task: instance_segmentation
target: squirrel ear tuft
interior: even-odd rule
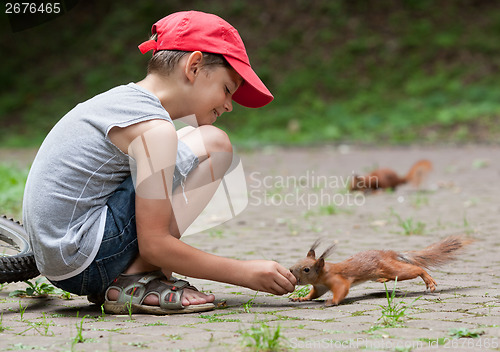
[[[322,253],[320,257],[321,259],[325,259],[334,251],[337,242],[336,242],[330,246]]]
[[[318,246],[320,243],[322,241],[318,238],[313,244],[308,252],[307,257],[315,259],[315,250]]]
[[[315,251],[312,249],[308,251],[307,256],[309,258],[315,259]]]

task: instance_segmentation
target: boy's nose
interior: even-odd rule
[[[231,112],[233,109],[232,100],[230,99],[226,101],[224,105],[224,108],[226,112]]]

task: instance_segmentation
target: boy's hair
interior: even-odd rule
[[[148,64],[147,73],[158,73],[167,76],[171,73],[182,58],[183,57],[192,52],[173,50],[159,50],[151,58]],[[223,55],[203,52],[203,56],[202,67],[209,66],[221,66],[230,68],[231,66],[223,56]],[[156,34],[151,37],[151,39],[156,40]]]

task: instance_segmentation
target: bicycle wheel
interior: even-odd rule
[[[0,256],[4,257],[8,256],[12,256],[23,255],[30,252],[30,246],[25,232],[23,227],[17,222],[12,219],[7,219],[4,215],[0,219]]]
[[[23,281],[33,278],[39,275],[36,265],[34,257],[27,239],[27,235],[20,223],[2,216],[0,219],[0,283]]]

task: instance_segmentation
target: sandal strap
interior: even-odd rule
[[[194,291],[199,291],[195,286],[191,285],[188,281],[181,279],[179,279],[173,276],[171,276],[170,279],[168,279],[169,282],[173,282],[174,283],[178,281],[182,281],[187,283],[187,286],[185,287],[182,288],[184,289],[190,289]]]
[[[144,294],[144,298],[150,295],[157,295],[159,302],[160,309],[175,310],[183,309],[184,307],[182,304],[182,296],[185,288],[188,288],[190,285],[188,281],[182,280],[177,280],[172,283],[166,283],[159,280],[155,280],[148,285],[147,290]]]
[[[191,285],[188,281],[171,277],[168,283],[160,280],[167,280],[166,276],[160,271],[136,274],[121,274],[112,282],[115,283],[107,288],[105,297],[107,301],[109,289],[117,289],[120,293],[116,302],[124,304],[128,303],[141,305],[147,296],[154,295],[158,297],[160,309],[175,310],[183,309],[182,300],[182,295],[185,289],[190,289],[198,291],[195,287]]]
[[[165,275],[159,271],[135,274],[121,274],[114,280],[112,285],[107,288],[105,295],[106,301],[107,299],[109,290],[114,289],[118,290],[120,293],[116,302],[123,303],[141,304],[146,290],[146,285],[155,280],[165,278]]]

